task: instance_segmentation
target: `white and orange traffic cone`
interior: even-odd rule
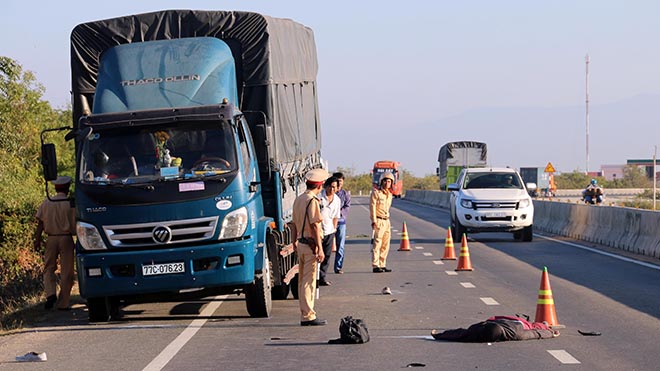
[[[445,242],[444,254],[441,260],[456,260],[455,250],[454,246],[453,239],[451,232],[451,227],[448,227]]]
[[[467,239],[465,234],[462,235],[462,240],[460,252],[458,261],[458,265],[455,271],[472,271],[473,269],[471,263],[469,251],[467,243]]]
[[[564,327],[558,323],[552,292],[549,281],[549,277],[547,267],[544,267],[542,274],[541,282],[538,295],[536,314],[534,322],[545,322],[552,327]]]
[[[408,236],[407,228],[404,220],[403,227],[403,228],[401,236],[400,249],[399,247],[398,251],[411,251],[411,248]]]

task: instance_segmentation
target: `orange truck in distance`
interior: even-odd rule
[[[399,169],[400,163],[393,161],[377,161],[374,165],[372,172],[372,181],[374,188],[378,187],[382,174],[388,172],[393,174],[395,181],[392,187],[392,193],[395,198],[401,198],[402,193],[403,189],[403,181],[400,174]]]

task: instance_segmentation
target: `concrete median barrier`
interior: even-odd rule
[[[535,229],[580,240],[596,243],[634,253],[660,259],[660,212],[654,211],[612,206],[598,206],[551,201],[535,200],[535,219],[534,223]],[[449,209],[449,200],[450,192],[442,191],[407,190],[405,200],[441,208]]]

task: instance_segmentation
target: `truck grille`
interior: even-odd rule
[[[487,201],[473,201],[473,207],[475,210],[482,209],[518,209],[518,202],[514,201],[493,202]]]
[[[155,244],[171,244],[193,242],[211,238],[214,234],[218,219],[218,216],[204,218],[158,222],[135,224],[131,224],[104,226],[103,229],[110,243],[114,247],[131,247],[152,246]]]

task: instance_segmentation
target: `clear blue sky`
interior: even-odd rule
[[[338,166],[352,168],[358,173],[369,171],[374,161],[388,159],[401,161],[404,168],[419,176],[435,173],[438,148],[452,140],[476,140],[488,142],[490,164],[498,166],[544,166],[549,160],[560,172],[586,168],[585,139],[585,54],[590,54],[590,170],[597,170],[601,164],[620,164],[631,158],[652,158],[654,145],[660,144],[660,110],[649,106],[660,106],[660,29],[658,1],[609,1],[583,0],[529,1],[485,0],[463,1],[260,1],[142,0],[37,2],[32,0],[5,0],[0,18],[0,54],[17,60],[27,69],[33,71],[46,89],[45,98],[58,108],[69,103],[70,78],[69,61],[69,35],[73,27],[82,22],[165,9],[250,10],[277,17],[291,18],[314,29],[319,57],[319,101],[323,132],[323,155],[332,170]]]

